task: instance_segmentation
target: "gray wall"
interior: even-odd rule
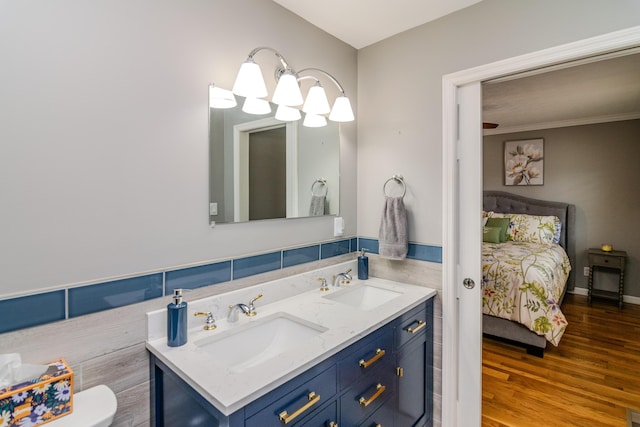
[[[609,123],[488,136],[484,136],[484,188],[488,190],[500,190],[540,199],[569,202],[576,205],[576,286],[586,288],[588,279],[583,275],[583,269],[587,264],[587,248],[599,247],[604,243],[611,243],[615,249],[624,250],[628,253],[625,282],[625,295],[640,297],[640,232],[636,224],[640,216],[640,192],[638,188],[640,181],[640,169],[637,164],[640,157],[640,120]],[[503,146],[505,140],[533,139],[544,138],[544,185],[527,187],[517,186],[504,186]],[[617,280],[617,277],[603,276],[598,286],[609,288],[611,278]]]
[[[358,236],[377,237],[383,199],[381,188],[386,179],[396,173],[404,175],[408,187],[405,202],[409,211],[409,239],[414,242],[440,245],[442,241],[442,75],[633,26],[640,25],[640,2],[633,0],[539,0],[535,1],[513,0],[484,0],[467,8],[358,51]]]
[[[320,67],[339,79],[357,110],[357,51],[268,0],[139,0],[99,0],[88,2],[73,0],[0,0],[0,142],[0,222],[3,227],[0,243],[0,297],[95,280],[334,239],[332,217],[288,221],[284,220],[208,227],[208,82],[230,89],[241,64],[254,47],[270,46],[280,51],[294,68]],[[342,124],[341,212],[346,224],[345,236],[356,234],[356,124]],[[273,73],[278,60],[267,51],[258,53],[255,59],[262,67],[271,94],[274,88]],[[325,84],[329,99],[333,99],[338,91]]]

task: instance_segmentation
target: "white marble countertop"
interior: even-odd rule
[[[430,288],[417,286],[371,277],[365,281],[353,280],[350,284],[339,287],[331,287],[332,275],[350,268],[356,271],[355,261],[344,263],[192,302],[189,302],[189,326],[188,343],[179,347],[168,347],[166,341],[166,309],[147,313],[148,332],[147,349],[223,414],[229,415],[341,350],[403,313],[434,296],[437,292]],[[249,323],[256,322],[282,312],[322,327],[324,331],[305,340],[298,346],[240,372],[227,366],[196,344],[200,341],[219,334],[227,335],[235,328],[246,328]],[[350,288],[366,285],[398,292],[397,296],[370,310],[358,309],[325,297]],[[250,299],[261,293],[265,296],[255,303],[257,316],[248,317],[240,313],[238,321],[232,324],[226,320],[227,306],[241,302],[248,303]],[[212,311],[216,317],[217,329],[213,331],[203,331],[204,318],[193,318],[194,311]],[[325,277],[329,283],[330,291],[321,292],[317,277]]]

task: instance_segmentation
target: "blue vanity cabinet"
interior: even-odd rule
[[[416,308],[401,316],[398,327],[395,328],[395,336],[398,384],[396,398],[396,410],[395,425],[399,427],[432,426],[433,391],[433,303],[430,299],[424,306]]]
[[[152,424],[158,427],[163,426],[278,427],[286,426],[303,427],[423,427],[432,425],[433,366],[433,300],[430,299],[379,328],[348,347],[228,416],[222,414],[152,354]]]

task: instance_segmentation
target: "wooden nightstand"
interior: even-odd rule
[[[619,309],[622,309],[623,303],[624,281],[624,271],[627,254],[625,251],[613,251],[605,252],[598,248],[590,248],[588,252],[589,275],[588,280],[588,303],[591,303],[592,296],[605,298],[609,299],[618,300]],[[619,285],[618,292],[606,291],[593,288],[593,274],[595,268],[599,268],[613,270],[617,270],[619,274]]]

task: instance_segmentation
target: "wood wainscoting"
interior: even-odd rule
[[[483,342],[483,426],[493,427],[502,426],[608,426],[627,427],[627,408],[640,411],[640,306],[628,304],[620,311],[614,302],[595,300],[589,308],[586,296],[572,295],[566,297],[562,309],[567,318],[569,325],[558,347],[548,344],[543,359],[526,354],[523,348],[486,338]]]

